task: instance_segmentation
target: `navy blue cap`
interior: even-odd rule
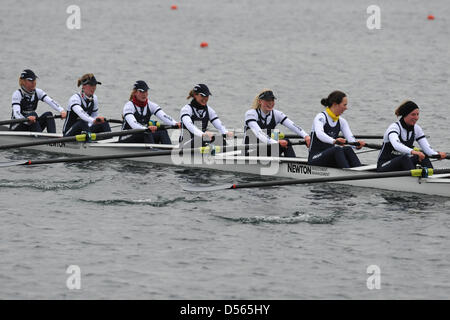
[[[145,81],[141,80],[139,80],[135,82],[133,86],[133,89],[135,89],[139,91],[144,92],[149,90],[149,88]]]
[[[196,93],[201,94],[201,95],[206,97],[212,95],[208,87],[204,84],[197,84],[196,86],[195,84],[193,91]]]
[[[81,85],[87,85],[85,84],[91,85],[95,85],[99,84],[101,85],[102,83],[96,80],[95,76],[93,75],[86,78],[87,79],[82,80]]]
[[[272,91],[268,90],[269,91],[265,91],[261,93],[258,97],[260,100],[266,100],[270,101],[271,100],[275,100],[276,98],[273,93]]]
[[[31,70],[30,69],[26,69],[24,70],[23,70],[20,76],[21,79],[26,79],[32,81],[39,77]]]

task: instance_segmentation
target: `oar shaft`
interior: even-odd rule
[[[19,119],[15,119],[0,121],[0,125],[8,124],[21,123],[27,122],[29,121],[28,118],[21,118]],[[61,115],[57,115],[53,116],[46,116],[45,118],[49,119],[54,118],[54,119],[61,118]],[[41,117],[37,118],[39,119],[43,118]]]
[[[0,145],[0,149],[7,149],[25,147],[48,144],[70,142],[83,141],[83,136],[85,141],[88,134],[80,134],[80,135],[49,139],[37,139],[37,141],[33,141],[25,143],[19,143],[4,145]],[[94,136],[95,134],[95,140],[107,139],[115,136],[119,136],[137,133],[141,133],[147,131],[147,129],[131,129],[133,130],[128,130],[116,132],[106,132],[102,133],[92,134]]]
[[[355,139],[375,139],[373,140],[379,139],[383,139],[383,136],[375,135],[354,135]],[[301,137],[295,134],[286,134],[285,133],[284,138],[301,138]],[[338,137],[343,138],[345,138],[346,137],[340,136]]]
[[[385,172],[365,174],[352,175],[350,176],[324,177],[305,179],[282,180],[280,181],[271,181],[255,183],[251,183],[235,184],[230,187],[230,189],[248,188],[263,187],[276,186],[313,183],[347,181],[386,178],[397,177],[412,176],[412,171],[407,171]],[[450,173],[450,169],[434,169],[432,174],[441,174]]]
[[[376,149],[380,150],[382,147],[382,145],[377,144],[365,143],[364,147],[370,148],[372,149]],[[359,143],[357,142],[347,142],[348,145],[359,146]]]
[[[78,162],[94,160],[109,160],[125,158],[147,157],[152,156],[162,156],[169,155],[174,151],[170,150],[169,151],[163,150],[165,151],[150,151],[137,153],[123,154],[110,155],[96,156],[82,156],[67,158],[60,158],[44,160],[30,160],[23,163],[23,165],[33,165],[44,164],[61,163]]]

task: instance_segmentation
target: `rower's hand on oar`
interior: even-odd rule
[[[28,118],[30,124],[37,122],[36,121],[36,116],[30,116],[26,117]]]
[[[96,124],[100,124],[105,122],[105,118],[101,116],[100,116],[96,118],[94,123]]]
[[[287,148],[288,144],[288,141],[283,139],[278,141],[281,147],[283,148]]]
[[[338,137],[340,138],[336,138],[334,142],[334,144],[341,145],[347,144],[345,143],[347,142],[346,139],[342,138]]]
[[[181,122],[177,122],[176,125],[178,128],[181,128]]]
[[[153,133],[155,133],[157,131],[158,127],[156,126],[148,126],[148,129]]]
[[[425,155],[424,153],[420,151],[412,150],[411,153],[413,155],[415,155],[419,157],[419,161],[420,163],[423,159],[424,161]]]
[[[357,140],[359,141],[355,141],[359,144],[356,146],[356,150],[357,148],[358,150],[362,148],[366,145],[365,141],[361,140]]]
[[[226,137],[227,138],[233,138],[234,136],[234,132],[230,131],[228,131],[228,133],[227,131],[225,135]]]
[[[304,137],[304,140],[306,144],[306,146],[308,149],[310,145],[310,141],[311,139],[309,135],[308,135]]]
[[[65,111],[61,111],[60,116],[61,114],[61,119],[65,119],[67,115],[67,112]]]
[[[214,136],[214,133],[207,131],[205,131],[202,135],[202,137],[209,139],[207,140],[210,141],[211,141]]]
[[[447,156],[448,155],[444,152],[438,152],[438,154],[440,157],[439,161],[440,160],[445,159]]]

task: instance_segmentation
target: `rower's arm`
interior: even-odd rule
[[[439,153],[434,150],[431,147],[423,132],[423,131],[420,126],[416,125],[415,126],[415,136],[417,137],[416,140],[418,143],[421,149],[425,154],[429,156],[432,155],[436,155]]]
[[[276,144],[279,142],[271,138],[266,134],[261,129],[256,121],[257,120],[248,120],[247,122],[247,126],[251,129],[254,134],[259,140],[261,142],[265,144]]]
[[[144,126],[137,122],[137,121],[134,115],[130,113],[124,116],[124,120],[129,124],[132,129],[146,129],[148,128]]]
[[[222,123],[215,111],[210,107],[208,105],[209,111],[208,109],[210,120],[210,121],[216,129],[217,129],[222,133],[220,134],[225,134],[227,133],[227,129],[225,127]]]
[[[293,121],[286,117],[285,119],[280,122],[283,125],[289,129],[296,134],[304,138],[308,135],[302,128],[296,125]]]
[[[173,118],[168,115],[160,108],[159,109],[158,108],[154,114],[155,114],[164,124],[172,126],[176,126],[177,124],[177,123]]]
[[[356,142],[356,140],[353,134],[347,121],[341,117],[339,121],[340,121],[341,128],[341,132],[342,132],[347,142]]]
[[[400,142],[399,135],[396,131],[391,131],[388,136],[390,142],[395,150],[402,153],[407,154],[411,154],[412,149],[406,146],[402,143]]]
[[[20,105],[21,99],[22,98],[20,93],[19,90],[17,90],[13,93],[12,98],[12,106],[13,118],[17,119],[21,119],[26,118],[21,114],[20,110],[21,111]]]
[[[37,94],[39,99],[44,102],[46,103],[52,108],[60,113],[65,110],[64,109],[64,108],[60,106],[58,102],[57,102],[46,94],[43,90],[37,88],[36,90],[36,94]]]
[[[334,144],[335,140],[324,132],[324,126],[326,121],[325,117],[326,116],[321,113],[315,117],[313,125],[315,134],[317,138],[321,141],[325,143],[332,144]]]
[[[90,116],[84,111],[80,105],[73,105],[72,107],[72,111],[73,111],[83,120],[87,122],[91,127],[95,120],[96,119]],[[93,114],[94,116],[94,113]]]
[[[191,116],[190,118],[189,114],[185,114],[181,116],[181,121],[186,129],[190,132],[196,136],[202,137],[203,136],[203,132],[198,128],[196,127],[192,121]]]

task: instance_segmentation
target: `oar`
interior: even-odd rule
[[[375,139],[373,140],[379,139],[383,139],[383,136],[375,135],[357,135],[356,134],[355,139]],[[301,138],[301,137],[295,134],[284,134],[284,138]],[[338,137],[343,138],[345,138],[346,137],[340,136]]]
[[[221,152],[226,152],[228,148],[233,151],[242,149],[246,145],[234,146],[228,146],[220,147],[211,145],[210,146],[182,149],[177,149],[157,151],[146,151],[142,152],[99,156],[82,156],[66,158],[60,158],[40,160],[18,160],[10,162],[0,163],[0,167],[5,167],[25,165],[52,164],[53,163],[78,162],[96,160],[108,160],[125,158],[148,157],[158,156],[177,155],[175,154],[181,155],[187,152],[196,152],[200,154],[209,154],[214,155]],[[251,147],[255,145],[247,145]]]
[[[0,121],[0,125],[8,124],[21,123],[27,122],[30,121],[28,118],[22,118],[20,119],[15,119]],[[61,115],[56,115],[52,116],[46,116],[45,118],[49,119],[54,118],[54,119],[61,118]],[[42,119],[40,116],[38,119]]]
[[[148,131],[148,129],[134,129],[128,130],[115,132],[93,133],[85,133],[73,136],[69,136],[60,138],[44,139],[37,139],[37,141],[34,141],[22,143],[9,144],[5,145],[0,145],[0,149],[5,149],[25,147],[32,146],[50,144],[56,143],[71,142],[83,142],[93,140],[99,140],[109,138],[116,136],[128,135],[129,134],[140,133]]]
[[[432,156],[428,156],[428,158],[437,159],[441,159],[440,155],[430,155]],[[445,158],[442,159],[450,159],[450,154],[447,154]]]
[[[367,143],[366,142],[365,147],[373,149],[381,149],[382,147],[382,145],[377,144],[373,144]],[[429,155],[431,156],[426,155],[426,157],[433,159],[441,159],[440,155]],[[350,142],[346,144],[358,146],[359,144],[356,142],[354,142],[350,143]],[[444,158],[442,159],[450,159],[450,154],[446,154],[448,155]]]
[[[382,145],[377,144],[365,143],[364,147],[370,148],[372,149],[376,149],[380,150],[382,147]],[[347,142],[346,144],[355,146],[359,146],[359,143],[357,142]]]
[[[105,122],[115,123],[122,124],[123,122],[123,120],[117,119],[113,119],[105,118]]]
[[[302,179],[297,179],[274,181],[259,182],[253,183],[229,184],[210,186],[197,186],[191,185],[187,186],[183,186],[183,189],[187,191],[213,191],[230,189],[253,188],[277,186],[314,183],[347,181],[354,180],[361,180],[387,178],[408,176],[417,177],[426,177],[435,174],[441,174],[450,173],[450,169],[414,169],[412,170],[404,171],[386,172],[376,173],[360,174],[343,176],[333,177],[325,177]]]

